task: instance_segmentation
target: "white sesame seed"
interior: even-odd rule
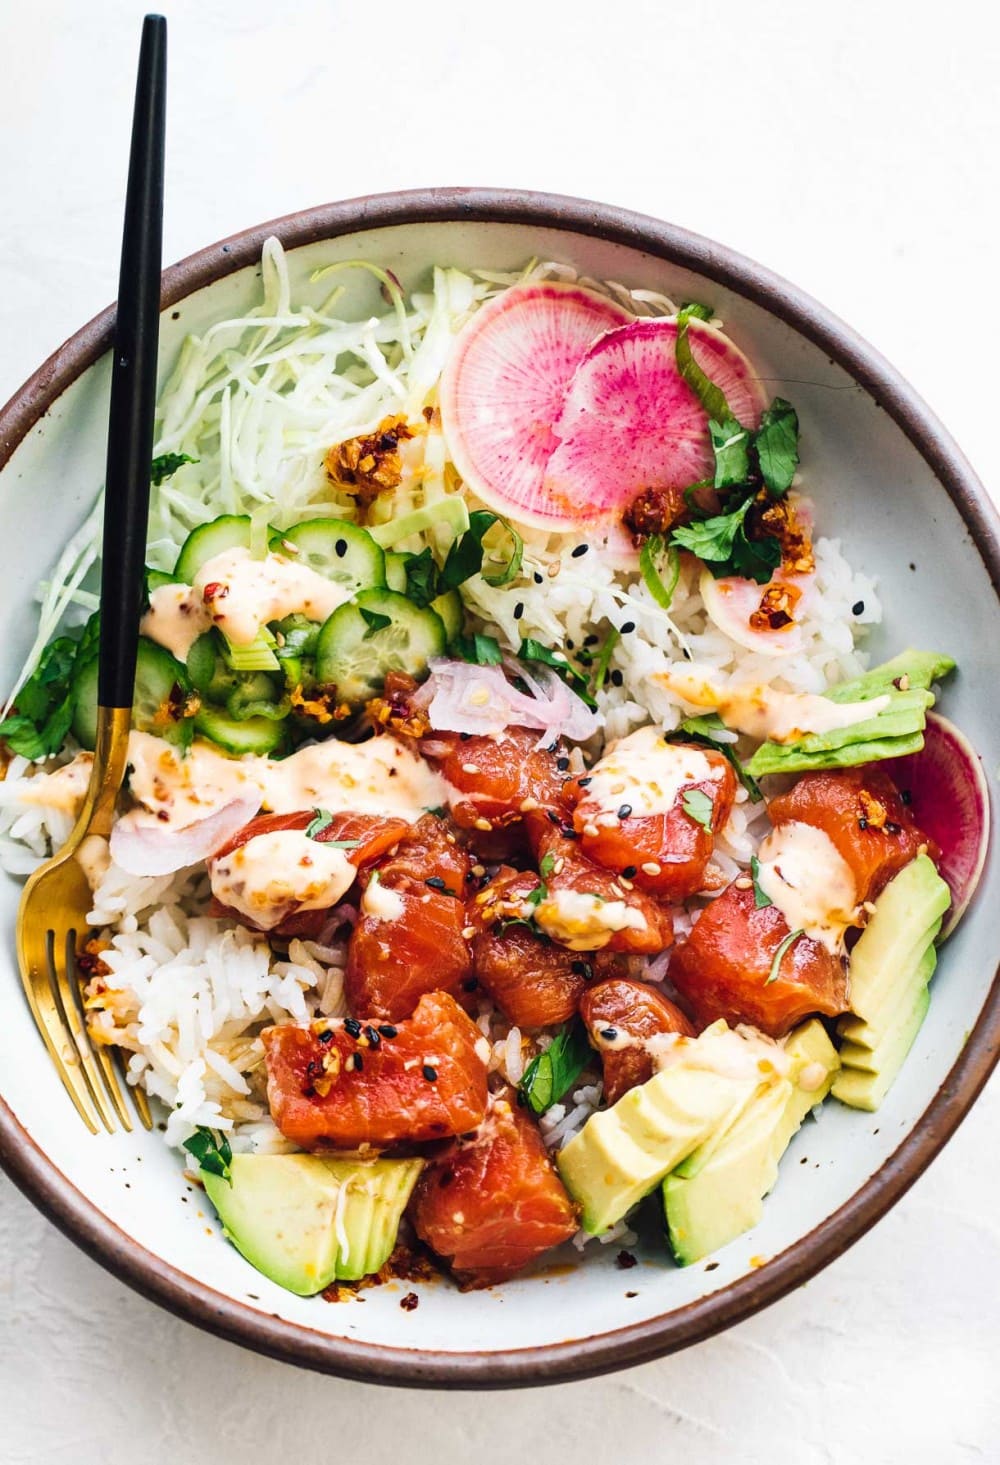
[[[538,800],[531,796],[527,796],[520,804],[520,811],[524,813],[531,812],[538,809],[540,806]]]
[[[661,867],[658,863],[650,861],[642,864],[641,868],[644,873],[650,876],[655,876],[661,874]]]
[[[492,825],[489,820],[483,818],[479,818],[474,821],[474,827],[478,830],[486,832],[490,832],[492,829]]]
[[[476,776],[480,771],[479,766],[472,763],[463,763],[462,768],[463,772],[469,775]]]
[[[584,824],[583,833],[588,837],[594,837],[598,836],[600,832],[598,826],[592,823]]]
[[[751,889],[753,884],[752,880],[747,877],[740,877],[735,880],[734,884],[737,889],[745,891]]]

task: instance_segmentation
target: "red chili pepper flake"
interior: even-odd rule
[[[401,1299],[399,1304],[402,1309],[409,1312],[415,1310],[419,1305],[419,1298],[416,1293],[410,1292]]]
[[[616,1257],[616,1264],[619,1269],[626,1270],[633,1268],[637,1265],[637,1258],[630,1252],[626,1250],[621,1250]]]
[[[223,599],[227,597],[229,592],[228,586],[221,582],[211,582],[204,587],[203,598],[205,602],[217,599]]]
[[[637,1291],[631,1290],[624,1294],[627,1299],[631,1299],[636,1298],[639,1294]]]

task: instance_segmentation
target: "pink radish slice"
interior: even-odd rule
[[[754,630],[749,619],[759,607],[763,596],[770,585],[795,584],[792,577],[775,576],[767,586],[737,577],[714,578],[706,567],[700,576],[699,589],[707,615],[716,627],[739,645],[763,655],[778,657],[799,653],[804,645],[801,626],[795,622],[778,629]]]
[[[677,326],[675,319],[637,320],[604,335],[590,348],[576,372],[554,431],[559,442],[548,463],[542,490],[546,500],[587,519],[622,511],[643,488],[683,489],[715,473],[706,414],[697,397],[678,372],[675,357]],[[689,340],[695,361],[724,394],[735,417],[745,426],[757,427],[765,402],[761,386],[748,360],[722,333],[694,319],[689,324]]]
[[[989,787],[979,757],[963,733],[944,717],[930,711],[927,716],[924,747],[920,752],[882,764],[899,789],[909,796],[911,810],[918,826],[941,848],[938,869],[952,890],[953,900],[941,930],[941,940],[951,934],[964,913],[976,889],[985,864],[990,832],[990,810]]]
[[[542,489],[546,465],[556,443],[552,429],[561,412],[567,388],[588,348],[601,334],[633,318],[613,302],[577,286],[546,282],[511,287],[479,310],[463,330],[445,368],[440,389],[442,424],[452,461],[469,488],[490,507],[520,523],[558,530],[588,514],[548,500]]]

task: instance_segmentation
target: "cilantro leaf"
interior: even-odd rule
[[[799,460],[798,445],[799,425],[796,411],[789,402],[777,396],[762,416],[760,426],[755,435],[755,446],[761,474],[770,493],[775,497],[783,497],[791,486]]]
[[[781,562],[781,549],[779,541],[771,536],[758,540],[751,540],[746,536],[745,528],[742,524],[734,542],[729,573],[764,584],[768,583]]]
[[[452,543],[439,576],[441,591],[453,590],[477,573],[481,573],[487,584],[496,587],[509,583],[519,573],[523,555],[523,542],[515,530],[503,519],[489,511],[480,510],[470,513],[468,530]],[[484,539],[499,524],[510,541],[510,549],[504,560],[497,561],[492,555],[488,557]],[[496,563],[500,567],[490,573],[484,566]]]
[[[546,878],[553,873],[556,858],[554,853],[550,851],[543,856],[539,866],[539,873]]]
[[[153,485],[158,487],[181,467],[186,464],[193,464],[201,461],[185,453],[166,453],[153,458],[150,468],[150,478]]]
[[[17,694],[14,709],[0,724],[0,735],[14,753],[35,760],[49,756],[61,748],[71,725],[73,710],[71,683],[78,656],[78,642],[64,636],[55,638],[44,650],[35,671]]]
[[[763,796],[757,782],[746,770],[740,761],[733,743],[718,738],[717,733],[726,731],[725,725],[717,713],[689,718],[683,721],[674,737],[684,736],[689,740],[712,748],[723,755],[731,765],[737,777],[747,792],[752,802],[760,802]]]
[[[696,786],[684,790],[682,794],[682,806],[685,813],[695,822],[711,834],[714,809],[713,799]]]
[[[310,838],[315,839],[333,823],[333,815],[328,809],[317,808],[313,811],[314,817],[306,827],[304,833]]]
[[[429,547],[425,547],[420,553],[409,556],[405,562],[406,586],[406,596],[419,608],[425,608],[439,594],[439,571]]]
[[[728,563],[733,553],[734,544],[739,533],[743,529],[744,521],[752,499],[746,499],[733,511],[675,528],[670,541],[693,553],[706,564]]]
[[[751,859],[750,869],[753,886],[755,909],[761,909],[775,904],[759,884],[760,863],[755,853]]]
[[[363,607],[357,607],[368,628],[362,639],[367,640],[391,624],[391,617]]]
[[[536,1114],[541,1114],[564,1096],[573,1086],[593,1055],[584,1027],[577,1019],[561,1029],[547,1049],[532,1060],[522,1077],[519,1089],[528,1107]]]
[[[806,935],[804,929],[799,928],[784,938],[776,950],[772,962],[769,973],[764,985],[769,985],[778,978],[783,957],[788,950],[800,936]]]
[[[467,662],[480,665],[498,665],[502,663],[502,651],[496,638],[479,633],[473,633],[466,636],[458,636],[449,649]]]
[[[703,303],[693,301],[682,304],[680,314],[689,319],[696,319],[708,322],[714,315],[714,308]]]
[[[232,1151],[226,1136],[200,1125],[193,1136],[184,1143],[183,1147],[197,1160],[200,1168],[220,1176],[231,1183],[230,1163],[232,1159]]]
[[[713,419],[709,423],[709,431],[715,463],[714,488],[719,489],[732,488],[746,483],[750,475],[750,455],[751,433],[735,419],[730,417],[721,422]]]
[[[544,882],[540,882],[536,887],[525,896],[525,902],[533,907],[537,907],[541,902],[547,898],[548,893],[547,888]]]
[[[524,661],[535,661],[551,667],[591,709],[596,705],[587,689],[587,678],[567,660],[564,654],[552,650],[540,642],[531,638],[527,638],[522,641],[517,657]]]

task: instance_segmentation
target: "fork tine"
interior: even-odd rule
[[[84,1056],[84,1064],[92,1084],[99,1083],[98,1074],[103,1081],[103,1089],[109,1098],[124,1128],[128,1131],[132,1131],[132,1119],[111,1052],[102,1044],[92,1039],[87,1028],[86,1013],[83,1003],[82,983],[77,963],[78,951],[77,933],[72,930],[66,933],[65,952],[67,980],[64,995],[64,1004],[67,1009],[72,1008],[72,1020],[74,1037]],[[87,1066],[86,1057],[92,1060],[93,1068]]]
[[[75,955],[72,968],[67,961],[67,952],[72,949],[75,953],[76,934],[70,930],[60,942],[51,930],[48,937],[50,971],[57,1005],[62,1014],[64,1026],[70,1035],[77,1062],[85,1077],[95,1106],[106,1130],[112,1134],[117,1126],[102,1085],[100,1072],[72,989],[76,986],[75,969]]]
[[[21,968],[23,989],[37,1027],[60,1079],[81,1118],[92,1134],[98,1133],[98,1116],[90,1096],[88,1087],[77,1066],[66,1029],[58,1010],[54,994],[52,980],[47,961],[38,961],[36,952],[33,959],[23,960]]]
[[[125,1054],[120,1048],[102,1043],[91,1035],[87,1022],[87,1014],[84,993],[86,982],[79,972],[78,960],[79,950],[76,942],[71,939],[67,947],[67,961],[75,976],[74,988],[91,1049],[104,1080],[105,1087],[126,1130],[132,1132],[132,1116],[124,1095],[130,1095],[136,1112],[144,1128],[151,1131],[152,1119],[146,1094],[143,1090],[128,1083]]]

